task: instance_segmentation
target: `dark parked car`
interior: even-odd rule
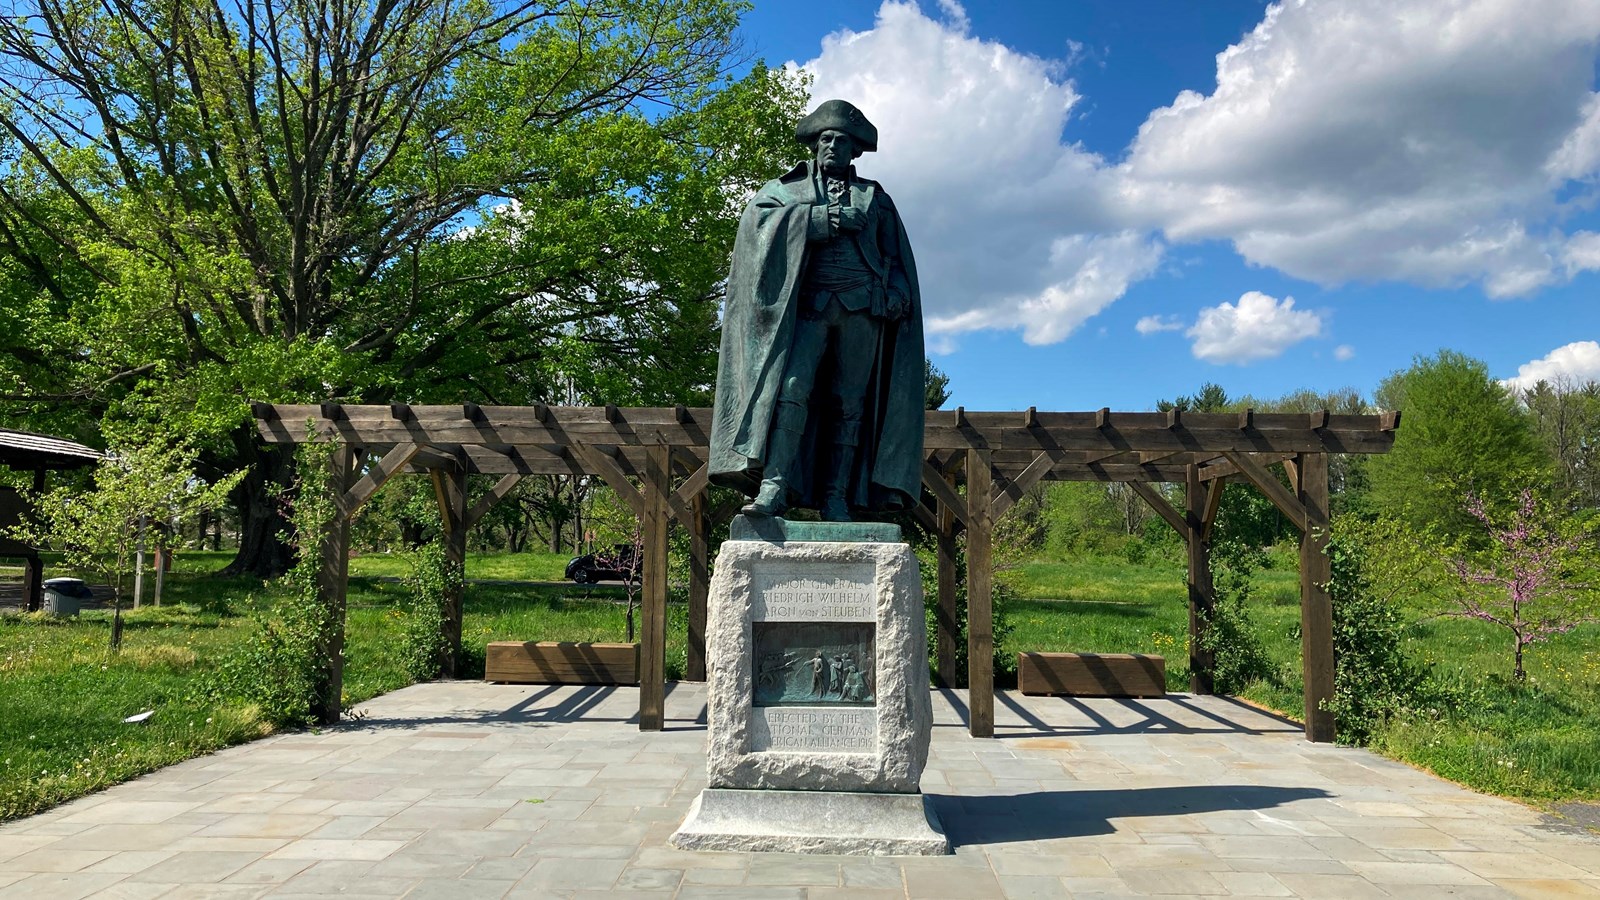
[[[608,551],[603,551],[573,558],[566,567],[566,577],[576,583],[585,584],[606,580],[623,581],[639,578],[639,568],[635,546],[631,544],[616,544]]]

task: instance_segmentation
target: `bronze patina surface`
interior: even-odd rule
[[[727,289],[709,465],[711,482],[737,488],[753,498],[745,514],[776,517],[793,505],[821,510],[824,520],[847,521],[858,513],[905,509],[918,503],[921,479],[925,363],[920,292],[910,245],[898,211],[882,186],[857,174],[851,160],[877,147],[877,131],[856,106],[830,99],[798,123],[795,137],[813,151],[813,157],[765,186],[748,202],[740,221]]]

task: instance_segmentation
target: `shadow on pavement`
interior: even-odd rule
[[[1302,800],[1333,797],[1323,789],[1250,785],[1191,785],[1170,787],[1037,792],[1012,795],[960,796],[929,794],[947,834],[955,846],[1011,843],[1108,834],[1117,830],[1112,819],[1184,815],[1229,810],[1263,810]]]
[[[1005,739],[1122,734],[1261,734],[1299,732],[1303,726],[1299,723],[1229,698],[1221,697],[1239,708],[1241,715],[1234,717],[1207,710],[1183,695],[1169,695],[1158,699],[1096,698],[1091,701],[1073,697],[1032,698],[1033,703],[1059,703],[1069,708],[1066,716],[1052,716],[1048,710],[1030,708],[1009,692],[996,692],[995,701],[1022,722],[1018,723],[1000,719],[995,722],[995,737]],[[954,692],[941,689],[941,693],[959,717],[960,723],[940,722],[938,727],[970,727],[970,711]],[[1185,724],[1164,713],[1163,709],[1184,712],[1203,721]],[[1114,722],[1104,713],[1114,706],[1119,709],[1122,723]]]
[[[347,727],[366,729],[412,729],[424,726],[463,725],[499,726],[504,725],[551,725],[579,723],[637,723],[639,718],[636,708],[627,715],[602,715],[597,709],[619,691],[616,686],[532,685],[535,691],[504,710],[485,709],[433,714],[351,717],[340,724]],[[663,731],[706,730],[706,709],[702,703],[693,717],[667,714]],[[567,692],[552,705],[540,706],[541,702],[557,692]],[[678,683],[667,682],[664,696],[670,697]]]

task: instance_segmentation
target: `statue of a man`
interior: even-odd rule
[[[743,511],[748,515],[781,516],[791,505],[819,509],[826,520],[849,521],[853,512],[905,509],[918,503],[921,479],[925,368],[920,295],[914,261],[900,216],[881,185],[858,176],[851,161],[877,147],[877,130],[853,104],[829,99],[797,124],[796,139],[813,150],[813,158],[765,185],[747,205],[740,221],[727,289],[711,442],[710,479],[754,497]]]

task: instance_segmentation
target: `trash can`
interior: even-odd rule
[[[46,580],[43,585],[43,609],[47,612],[62,616],[77,616],[85,600],[93,599],[93,590],[82,579],[67,577],[59,577]]]
[[[75,616],[79,614],[81,606],[80,598],[52,587],[46,589],[43,593],[43,610],[48,613],[59,616]]]

